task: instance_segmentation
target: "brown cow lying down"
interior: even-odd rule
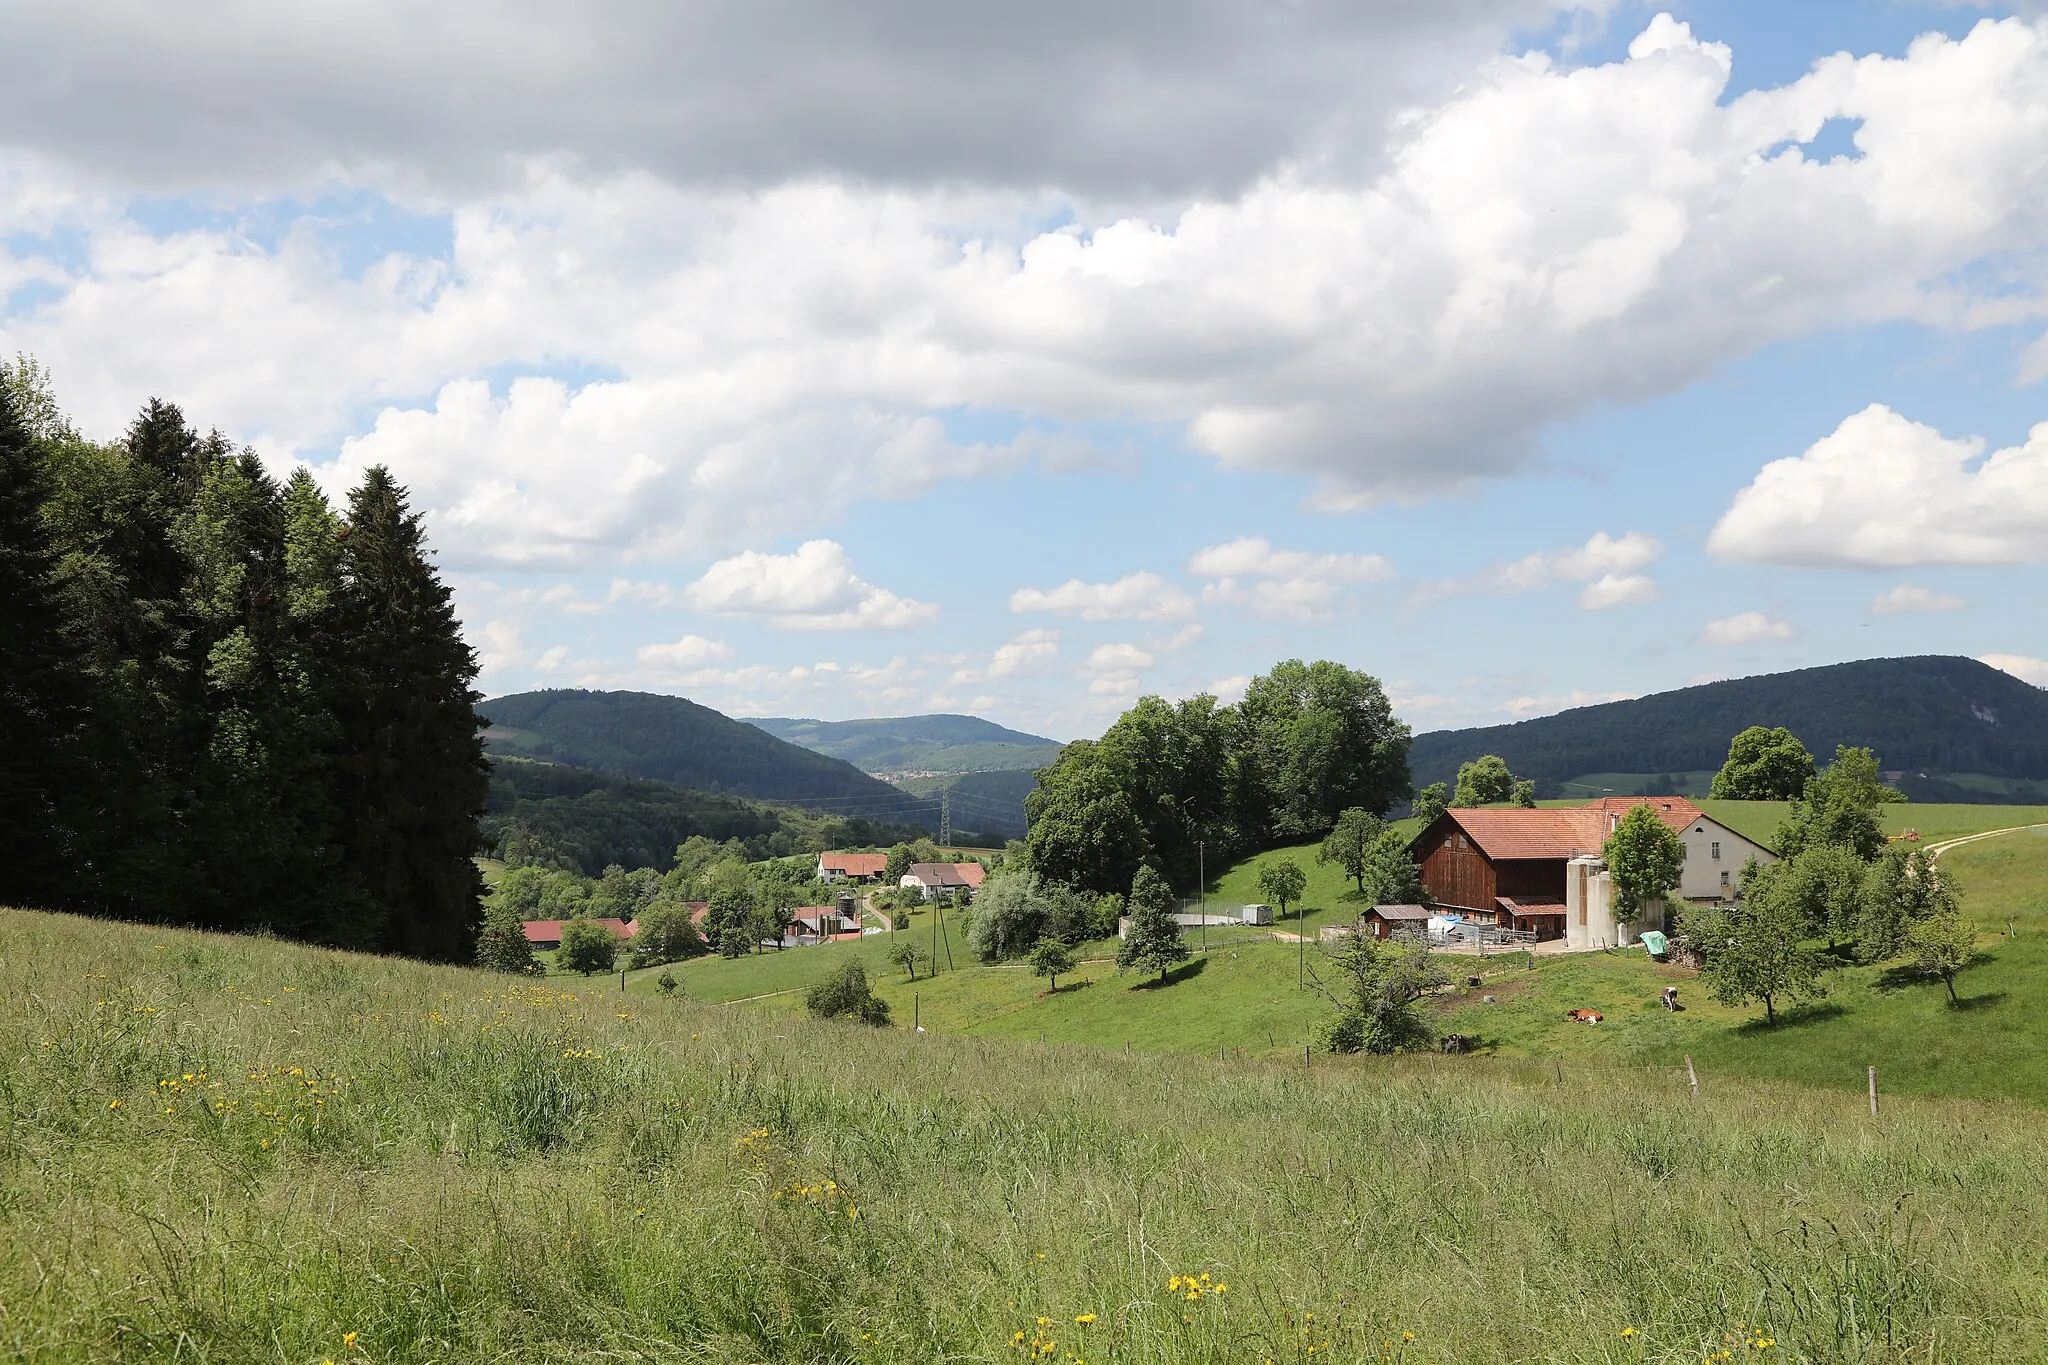
[[[1583,1022],[1589,1024],[1596,1024],[1602,1021],[1603,1017],[1601,1013],[1588,1009],[1576,1009],[1567,1011],[1566,1017],[1573,1022]]]

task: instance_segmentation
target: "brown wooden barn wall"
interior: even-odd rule
[[[1460,830],[1446,822],[1420,863],[1421,881],[1432,897],[1441,905],[1492,912],[1496,895],[1494,867]]]

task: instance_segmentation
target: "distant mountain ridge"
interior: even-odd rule
[[[677,696],[632,692],[559,689],[494,698],[479,704],[478,713],[487,720],[486,746],[495,753],[550,760],[603,773],[648,779],[698,791],[784,802],[824,813],[934,826],[936,808],[870,776],[849,763],[782,740],[764,730]]]
[[[1719,768],[1733,734],[1751,725],[1788,727],[1824,763],[1838,744],[1872,748],[1884,769],[1908,773],[1905,789],[1914,794],[1913,778],[1926,774],[1923,799],[1951,799],[1948,774],[1979,774],[2008,779],[2048,779],[2048,692],[1975,660],[1953,655],[1866,660],[1694,686],[1626,701],[1584,707],[1513,724],[1426,733],[1413,739],[1409,761],[1417,787],[1436,781],[1453,782],[1459,764],[1486,753],[1498,753],[1516,774],[1553,785],[1590,772],[1655,773]]]
[[[784,741],[849,762],[869,773],[957,773],[1034,771],[1053,762],[1062,747],[1059,741],[1015,731],[978,717],[942,713],[916,716],[833,721],[793,718],[758,718],[747,721]]]

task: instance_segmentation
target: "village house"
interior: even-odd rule
[[[535,920],[522,922],[522,929],[530,947],[540,951],[551,951],[560,948],[563,925],[570,921],[558,920]],[[601,917],[589,921],[607,928],[621,941],[630,939],[637,930],[638,920],[627,921],[614,917]]]
[[[843,852],[834,851],[819,854],[818,875],[820,880],[829,884],[844,880],[862,884],[870,884],[880,880],[885,875],[888,859],[887,854]]]
[[[980,863],[915,863],[899,879],[899,887],[920,889],[923,900],[930,901],[942,893],[955,893],[971,897],[980,887],[986,874]]]
[[[857,911],[852,911],[849,906],[843,904],[829,907],[802,907],[790,910],[784,936],[800,945],[813,944],[843,937],[859,937],[861,933]]]
[[[1662,905],[1651,907],[1637,922],[1618,923],[1612,915],[1613,887],[1600,850],[1628,809],[1649,804],[1686,846],[1678,898],[1705,903],[1735,898],[1738,872],[1746,859],[1774,860],[1774,852],[1708,817],[1699,807],[1681,797],[1606,798],[1583,807],[1524,809],[1448,809],[1410,842],[1409,851],[1420,867],[1422,883],[1440,909],[1480,923],[1533,934],[1540,940],[1564,938],[1572,949],[1630,944],[1642,929],[1663,927]]]

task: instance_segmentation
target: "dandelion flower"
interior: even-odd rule
[[[1096,1319],[1097,1315],[1092,1312],[1080,1314],[1075,1316],[1074,1321],[1078,1324],[1086,1326],[1092,1324]]]

